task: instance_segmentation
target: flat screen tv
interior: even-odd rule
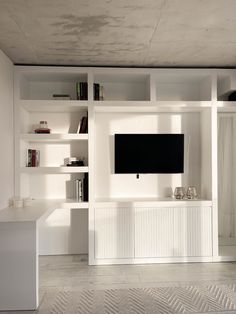
[[[184,173],[184,134],[115,134],[115,174],[124,174],[135,173],[133,174],[150,173]]]

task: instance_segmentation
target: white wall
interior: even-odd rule
[[[9,198],[13,197],[14,189],[14,153],[13,130],[13,68],[13,63],[8,59],[4,53],[0,49],[0,142],[1,146],[0,161],[0,209],[8,206]]]

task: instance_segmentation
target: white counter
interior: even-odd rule
[[[184,199],[178,200],[174,198],[168,197],[170,198],[109,198],[103,199],[105,198],[99,198],[95,199],[95,206],[96,208],[105,207],[128,207],[144,207],[148,206],[159,207],[181,207],[208,206],[212,206],[212,202],[211,200],[201,199],[196,199],[192,200]]]
[[[18,208],[14,207],[8,207],[0,210],[0,222],[31,222],[38,221],[44,219],[52,213],[55,209],[66,208],[71,209],[69,208],[81,209],[88,208],[88,202],[77,202],[73,199],[54,199],[50,200],[32,200],[32,206]]]
[[[0,222],[34,222],[44,218],[47,216],[57,208],[60,208],[61,203],[58,201],[43,201],[33,200],[32,202],[32,206],[26,207],[17,208],[13,207],[8,207],[4,209],[0,210]]]
[[[9,310],[32,310],[37,309],[38,305],[38,231],[37,222],[46,218],[56,209],[61,207],[62,201],[33,201],[32,206],[28,207],[17,208],[11,207],[0,210],[0,297],[0,311]]]

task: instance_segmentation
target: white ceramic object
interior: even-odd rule
[[[28,207],[32,206],[33,199],[31,198],[25,198],[23,201],[23,203],[24,207]]]
[[[23,207],[23,200],[19,198],[14,198],[13,201],[13,206],[17,208]]]

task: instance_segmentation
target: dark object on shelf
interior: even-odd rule
[[[53,94],[53,99],[58,100],[71,100],[71,99],[70,95],[66,94]]]
[[[83,160],[79,160],[77,161],[73,161],[69,164],[65,165],[69,167],[84,166],[84,161]]]
[[[49,129],[43,129],[45,130],[40,129],[36,129],[35,132],[37,134],[50,134],[51,130]]]
[[[79,133],[88,133],[88,120],[87,116],[83,116],[85,117],[82,117],[80,125],[80,128]]]
[[[234,91],[232,92],[228,95],[228,101],[236,101],[236,91]]]
[[[83,185],[83,200],[84,202],[88,202],[88,173],[86,173],[84,174]]]
[[[40,121],[40,123],[39,128],[35,129],[35,133],[40,134],[50,134],[51,131],[48,127],[47,121]]]
[[[84,166],[84,162],[83,158],[71,157],[66,158],[64,160],[64,164],[69,167]]]
[[[76,92],[77,100],[88,100],[88,83],[86,82],[79,82],[77,83],[76,84]]]
[[[27,167],[39,167],[40,157],[40,152],[39,150],[29,149],[28,150],[28,156]]]
[[[97,83],[94,83],[94,100],[99,100],[99,93],[100,87],[98,86],[101,86]]]
[[[97,83],[94,83],[94,100],[104,100],[104,87]]]

